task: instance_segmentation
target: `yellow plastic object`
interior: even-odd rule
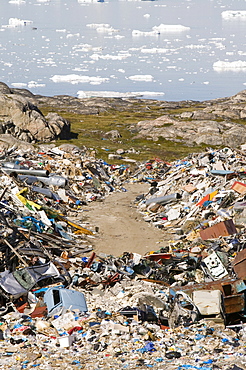
[[[78,230],[74,233],[76,234],[80,234],[93,235],[93,232],[87,229],[86,229],[79,225],[69,220],[64,216],[55,210],[45,207],[43,207],[48,217],[51,218],[57,219],[65,222],[76,229]]]
[[[29,200],[22,195],[23,193],[28,192],[28,188],[26,187],[24,188],[16,194],[17,198],[28,208],[31,209],[29,208],[33,209],[33,207],[40,210],[42,207],[38,204],[34,202]]]
[[[80,234],[80,233],[88,235],[93,235],[93,232],[89,230],[84,228],[77,224],[67,219],[63,216],[60,216],[59,214],[59,219],[66,222],[71,226],[77,229],[76,234]]]
[[[219,190],[216,190],[212,192],[209,194],[209,200],[211,200],[217,195],[218,191]]]

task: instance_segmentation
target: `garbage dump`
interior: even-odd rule
[[[206,310],[196,304],[197,295],[201,294],[202,301],[207,301],[207,305],[212,305],[211,295],[217,297],[213,314],[210,308],[205,316],[209,318],[213,315],[229,325],[245,321],[245,280],[246,276],[245,253],[245,204],[246,187],[244,180],[246,175],[245,168],[245,155],[243,150],[232,150],[228,147],[220,150],[208,150],[204,153],[193,154],[182,160],[178,160],[171,164],[157,159],[147,163],[139,172],[138,176],[150,182],[150,189],[148,194],[138,197],[138,207],[146,221],[173,234],[173,238],[168,245],[152,257],[147,258],[160,262],[163,275],[160,279],[167,282],[171,286],[170,293],[174,298],[175,304],[180,317],[172,321],[172,325],[177,325],[182,318],[182,311],[187,319],[193,321]],[[187,306],[192,306],[190,312],[181,307],[182,300],[187,300]],[[220,304],[220,313],[217,309]]]
[[[36,367],[47,369],[60,368],[109,369],[135,369],[149,367],[157,369],[192,369],[209,370],[216,369],[238,370],[246,368],[246,307],[245,303],[246,281],[246,240],[245,236],[246,208],[246,155],[243,151],[226,148],[215,151],[211,149],[171,163],[156,159],[140,164],[135,171],[124,165],[111,165],[93,156],[87,150],[68,145],[58,147],[47,145],[38,148],[36,152],[24,152],[12,148],[0,162],[0,353],[1,357],[0,368],[22,369]],[[92,241],[96,234],[95,225],[88,224],[83,214],[83,206],[94,201],[100,201],[113,191],[125,191],[125,182],[146,182],[150,185],[149,192],[138,196],[135,201],[146,222],[172,235],[171,239],[157,250],[141,255],[134,252],[126,252],[119,256],[97,253],[93,250]]]

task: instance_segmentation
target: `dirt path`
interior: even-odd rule
[[[87,219],[91,225],[95,225],[99,228],[99,232],[93,241],[94,247],[94,251],[118,256],[127,251],[139,253],[143,255],[147,252],[153,250],[157,250],[162,246],[161,242],[164,236],[164,232],[144,221],[141,214],[137,212],[136,206],[134,203],[136,196],[147,192],[149,187],[148,184],[129,184],[126,186],[127,192],[118,192],[110,194],[103,202],[93,202],[88,208],[86,213]]]

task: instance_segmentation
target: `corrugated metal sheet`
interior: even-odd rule
[[[224,297],[224,301],[225,313],[228,314],[239,312],[244,310],[245,303],[244,294],[243,292],[243,294]]]
[[[242,279],[246,279],[246,249],[245,249],[241,251],[240,251],[235,258],[232,263],[233,265],[234,270],[238,277],[238,278]]]
[[[228,236],[237,233],[237,231],[232,219],[231,219],[216,224],[203,230],[200,230],[200,235],[203,240],[212,239],[217,238],[221,236]]]

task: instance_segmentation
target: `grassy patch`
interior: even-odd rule
[[[97,157],[104,159],[109,163],[115,163],[115,160],[111,161],[107,158],[109,153],[113,153],[120,148],[132,153],[126,155],[133,159],[140,161],[148,160],[157,157],[162,159],[168,161],[183,157],[193,152],[199,152],[204,150],[204,145],[190,147],[180,143],[166,140],[160,137],[158,141],[149,140],[145,138],[136,138],[136,126],[139,121],[152,120],[157,118],[164,114],[154,106],[146,110],[141,111],[141,107],[134,111],[120,111],[112,109],[102,113],[90,115],[72,113],[65,110],[59,110],[51,107],[42,107],[42,111],[45,116],[50,112],[55,112],[59,114],[70,122],[72,135],[70,140],[58,140],[57,145],[67,142],[76,145],[80,147],[84,146],[95,149]],[[112,130],[118,130],[122,137],[113,140],[105,137],[105,133]],[[170,126],[169,122],[163,126]],[[136,152],[132,152],[132,148]]]
[[[193,113],[191,112],[202,110],[204,109],[204,106],[192,106],[190,107],[186,107],[182,108],[172,109],[168,110],[167,114],[174,115],[179,115],[183,113],[189,112]]]

